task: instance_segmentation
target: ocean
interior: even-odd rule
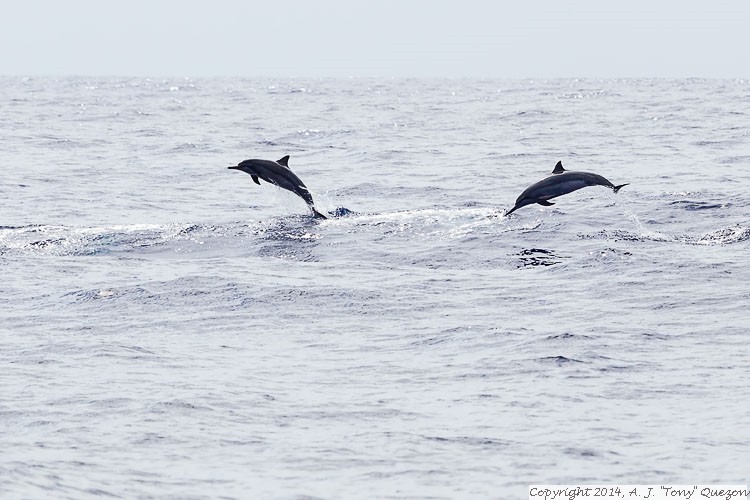
[[[524,498],[529,484],[744,483],[750,474],[750,285],[750,81],[693,79],[539,80],[308,79],[1,77],[0,82],[0,268],[0,497],[5,498]],[[589,187],[556,199],[554,206],[529,205],[504,218],[523,189],[550,173],[558,160],[568,169],[593,172],[625,187],[617,194],[603,187]],[[300,198],[228,167],[250,157],[274,160],[283,157],[312,192],[319,210],[337,215],[316,221]]]

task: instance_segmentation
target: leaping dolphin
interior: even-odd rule
[[[264,160],[260,159],[250,159],[242,161],[236,166],[230,166],[229,169],[236,169],[250,174],[253,180],[256,184],[260,185],[259,178],[267,182],[292,192],[302,198],[307,204],[316,218],[326,219],[327,217],[316,210],[312,196],[308,189],[298,176],[293,173],[288,165],[289,155],[287,155],[277,161]]]
[[[601,175],[587,172],[568,171],[563,168],[561,161],[558,161],[551,175],[528,187],[517,199],[514,207],[504,215],[509,215],[519,208],[536,203],[545,206],[553,205],[549,200],[572,192],[585,187],[597,185],[605,186],[613,189],[615,193],[628,184],[624,184],[616,186]]]

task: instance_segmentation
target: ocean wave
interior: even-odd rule
[[[0,251],[4,253],[23,253],[64,256],[90,256],[115,252],[124,252],[155,247],[180,239],[189,240],[200,227],[194,224],[133,224],[107,226],[79,227],[44,225],[31,225],[0,228]]]
[[[587,239],[594,239],[620,241],[643,242],[679,243],[691,245],[729,245],[743,242],[750,239],[750,226],[736,225],[715,230],[708,233],[698,235],[692,234],[673,234],[657,231],[647,231],[637,232],[621,230],[600,230],[595,233],[586,234],[580,233],[578,238]]]

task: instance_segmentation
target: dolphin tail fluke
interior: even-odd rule
[[[629,183],[625,183],[627,184],[624,184],[616,186],[613,187],[614,192],[616,193],[623,187],[629,185]]]
[[[315,218],[326,219],[328,219],[329,218],[318,211],[313,207],[311,207],[311,209]]]

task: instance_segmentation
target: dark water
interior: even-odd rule
[[[495,81],[463,80],[260,80],[36,79],[2,78],[0,88],[0,195],[0,264],[4,278],[0,286],[0,492],[10,498],[154,497],[227,498],[351,497],[520,498],[529,483],[743,483],[750,463],[749,367],[750,83],[741,80]],[[624,187],[619,193],[593,186],[559,199],[554,207],[529,206],[503,218],[521,190],[549,173],[558,159],[569,169],[595,172]],[[276,159],[289,154],[291,167],[312,190],[319,208],[340,215],[325,222],[311,219],[302,200],[226,167],[246,158]]]

